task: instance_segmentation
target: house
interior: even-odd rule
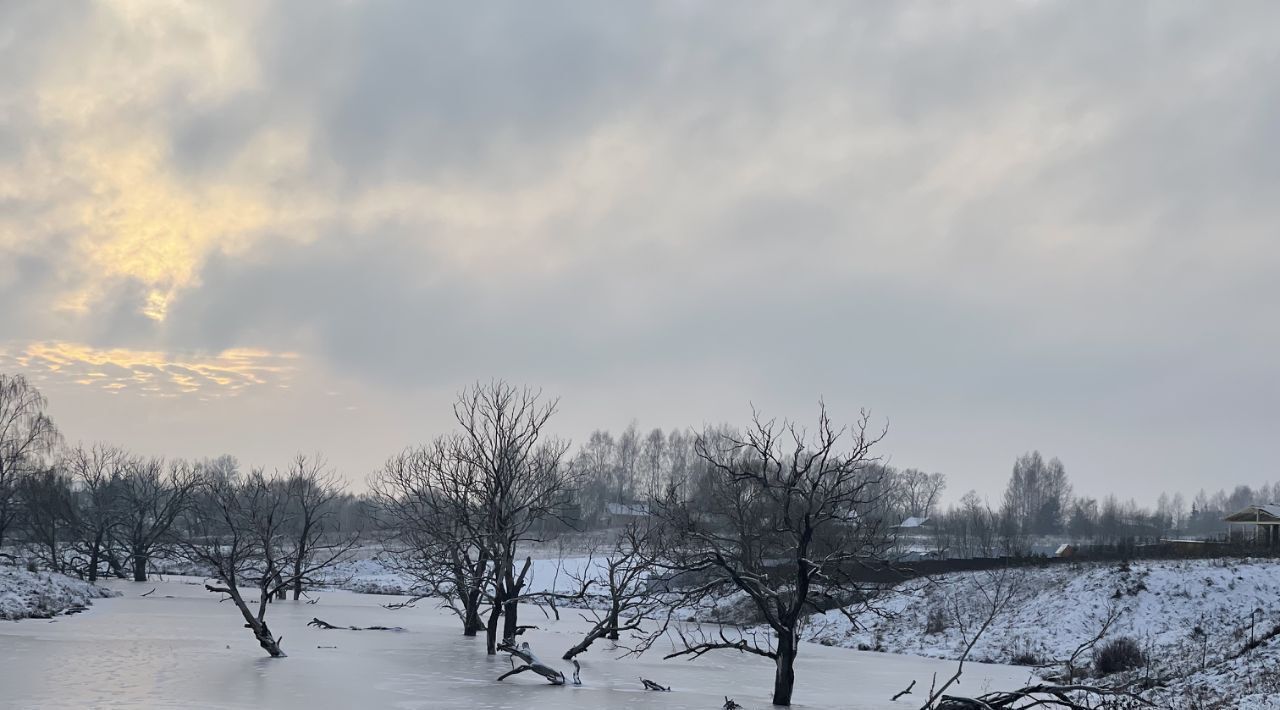
[[[930,518],[927,516],[912,516],[907,518],[893,528],[899,531],[909,533],[922,533],[927,531]]]
[[[1245,526],[1245,531],[1251,526],[1256,543],[1268,546],[1280,546],[1280,505],[1273,504],[1250,505],[1242,510],[1225,517],[1224,521],[1228,523],[1231,531],[1235,532],[1235,525]]]
[[[651,516],[648,503],[606,503],[606,519],[608,527],[624,527],[632,523],[644,521]]]

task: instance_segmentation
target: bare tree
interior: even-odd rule
[[[917,469],[907,469],[898,473],[894,481],[899,485],[902,511],[905,516],[928,517],[932,515],[946,484],[945,476],[940,473],[926,473]]]
[[[953,675],[940,687],[936,687],[936,676],[922,710],[929,710],[946,697],[945,692],[961,678],[965,663],[976,644],[997,619],[1008,610],[1015,598],[1016,591],[1024,581],[1025,573],[1016,572],[1008,568],[980,572],[984,578],[983,582],[977,585],[978,594],[961,593],[953,588],[944,590],[944,603],[959,633],[964,646]]]
[[[199,479],[196,468],[184,461],[176,460],[166,463],[161,459],[128,458],[125,462],[124,471],[119,490],[119,520],[116,528],[120,543],[131,562],[134,581],[147,581],[149,560],[159,551],[170,548],[171,535],[175,522],[191,502],[191,494]]]
[[[85,576],[91,583],[97,580],[103,559],[115,559],[109,550],[121,520],[121,496],[128,456],[122,449],[98,443],[87,448],[82,444],[64,452],[62,465],[78,489],[77,543],[82,553],[86,555]]]
[[[866,596],[853,573],[867,561],[883,562],[891,539],[881,510],[886,492],[879,482],[882,471],[870,453],[885,433],[869,433],[866,411],[852,428],[836,428],[820,405],[817,429],[811,434],[793,423],[762,420],[757,413],[745,437],[723,434],[698,440],[695,451],[709,465],[708,498],[693,504],[676,489],[654,507],[671,536],[663,550],[661,564],[670,584],[687,583],[686,594],[741,592],[750,601],[752,610],[768,627],[769,635],[677,631],[683,646],[666,657],[699,656],[714,649],[730,649],[768,657],[776,663],[773,704],[790,706],[801,632],[810,613],[838,607],[853,617]]]
[[[75,536],[74,531],[78,524],[77,511],[72,494],[70,477],[57,468],[46,468],[25,474],[19,481],[19,495],[22,506],[22,521],[37,558],[43,562],[47,568],[61,573],[67,567],[66,552]]]
[[[518,629],[518,604],[531,596],[523,592],[529,580],[530,560],[517,567],[517,558],[521,545],[539,540],[534,525],[547,519],[564,519],[575,473],[560,464],[569,445],[546,435],[544,428],[556,409],[556,400],[542,402],[540,392],[497,381],[484,385],[478,384],[461,393],[453,411],[462,431],[450,440],[456,464],[466,468],[475,479],[473,486],[478,496],[479,513],[484,523],[480,543],[492,565],[489,589],[490,614],[486,624],[486,643],[489,654],[496,654],[499,616],[504,617],[502,639],[513,639]]]
[[[481,506],[480,478],[469,464],[453,455],[459,445],[447,438],[440,438],[429,445],[407,450],[392,458],[371,480],[370,487],[379,512],[380,520],[391,534],[385,541],[386,558],[393,568],[415,580],[419,597],[435,596],[456,613],[462,622],[464,635],[472,636],[486,628],[481,616],[481,608],[491,576],[490,549],[485,543],[485,519]]]
[[[585,589],[594,583],[601,590],[586,597],[591,607],[583,612],[582,618],[592,625],[583,638],[561,657],[567,661],[588,650],[595,641],[605,639],[617,642],[623,633],[634,633],[637,641],[627,652],[643,652],[661,635],[675,607],[666,603],[657,587],[650,582],[656,567],[656,532],[633,522],[615,541],[611,549],[597,560],[593,554],[585,570],[571,574]],[[642,628],[652,617],[657,618],[646,634]]]
[[[17,494],[21,477],[40,469],[58,444],[60,437],[54,423],[45,412],[47,401],[35,387],[28,383],[24,377],[0,374],[0,547],[4,544],[6,536],[18,515]]]
[[[287,493],[282,482],[270,479],[259,469],[245,476],[207,475],[199,477],[198,504],[186,510],[188,535],[181,540],[181,550],[191,561],[202,564],[211,569],[217,581],[216,585],[205,584],[210,591],[225,593],[234,603],[261,646],[272,657],[286,656],[280,645],[281,639],[272,634],[265,620],[268,601],[280,590],[286,589],[292,577],[286,577],[287,559],[280,549],[289,525]],[[247,598],[241,585],[250,585],[258,591],[256,600]]]
[[[287,473],[286,486],[293,526],[289,540],[288,556],[292,561],[292,584],[293,600],[299,600],[305,586],[315,582],[313,576],[333,566],[346,557],[359,541],[359,534],[343,533],[338,526],[335,502],[342,493],[341,483],[337,475],[319,455],[309,457],[299,454],[291,463]]]

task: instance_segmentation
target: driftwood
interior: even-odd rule
[[[988,693],[977,698],[946,696],[935,706],[935,710],[1021,710],[1029,708],[1058,708],[1066,710],[1093,710],[1097,708],[1112,707],[1115,700],[1123,699],[1143,706],[1154,707],[1152,703],[1133,693],[1119,689],[1082,685],[1054,685],[1040,684],[1026,687],[1018,690]]]
[[[640,679],[646,690],[655,691],[668,692],[672,691],[670,687],[665,687],[651,680],[641,677]]]
[[[157,590],[153,586],[153,589],[145,593],[138,595],[141,597],[146,597],[152,594]]]
[[[566,679],[563,673],[541,662],[532,651],[530,646],[526,641],[516,647],[512,641],[508,640],[500,644],[497,649],[511,654],[513,667],[511,671],[505,673],[498,677],[496,681],[501,681],[511,676],[527,671],[531,671],[546,678],[553,685],[566,685]],[[524,665],[516,666],[513,658],[519,658],[524,661]],[[575,670],[575,681],[577,681],[577,674]]]
[[[371,626],[367,627],[347,626],[341,626],[333,625],[323,620],[314,617],[307,625],[326,630],[341,630],[364,631],[369,630],[402,632],[407,629],[401,627]]]
[[[891,699],[891,701],[896,701],[900,698],[911,693],[917,681],[912,680],[910,684],[903,690],[894,695]]]
[[[743,706],[742,706],[726,696],[725,697],[725,702],[723,706],[722,705],[722,710],[743,710]]]

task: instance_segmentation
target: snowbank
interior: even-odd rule
[[[0,566],[0,620],[15,620],[27,618],[49,618],[56,615],[80,611],[91,604],[92,599],[119,596],[119,592],[104,589],[64,575],[46,572],[30,572],[20,567]]]
[[[1199,560],[1188,561],[1060,566],[1015,571],[1014,600],[973,647],[971,660],[1044,666],[1046,673],[1056,672],[1080,645],[1095,637],[1113,608],[1120,613],[1105,638],[1130,637],[1141,646],[1150,663],[1143,671],[1148,677],[1182,677],[1228,660],[1242,652],[1252,636],[1257,640],[1280,623],[1280,563],[1275,561]],[[809,638],[825,644],[951,659],[961,655],[965,646],[962,622],[973,619],[991,577],[986,573],[961,573],[940,577],[935,584],[909,583],[896,588],[902,595],[885,603],[882,615],[863,615],[855,626],[836,612],[815,616],[810,628]],[[1076,663],[1087,671],[1092,654],[1085,652]]]

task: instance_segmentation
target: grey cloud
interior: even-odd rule
[[[192,183],[217,185],[260,132],[273,131],[307,139],[306,168],[274,186],[340,206],[401,187],[458,187],[492,196],[487,209],[503,214],[522,191],[574,176],[593,139],[614,129],[638,145],[617,146],[617,191],[586,197],[493,242],[545,244],[555,267],[464,263],[441,247],[475,234],[412,215],[295,224],[303,234],[264,234],[245,249],[208,256],[195,287],[179,291],[162,325],[138,317],[139,285],[123,282],[91,319],[71,320],[61,333],[91,342],[213,352],[240,346],[302,352],[351,379],[384,391],[429,389],[493,375],[565,383],[582,391],[622,380],[652,381],[669,399],[666,424],[694,423],[722,404],[686,400],[692,382],[725,371],[739,403],[758,396],[801,407],[821,393],[898,416],[923,412],[932,431],[916,432],[899,460],[926,449],[964,474],[989,475],[988,459],[963,446],[930,450],[927,438],[983,440],[1011,456],[1058,436],[1091,463],[1103,458],[1081,440],[1135,464],[1121,439],[1181,431],[1177,450],[1156,456],[1165,468],[1219,447],[1187,443],[1197,433],[1233,443],[1232,462],[1252,467],[1268,456],[1260,440],[1242,436],[1269,421],[1277,385],[1266,354],[1280,346],[1273,316],[1280,251],[1274,242],[1280,110],[1273,4],[1129,3],[1104,7],[1064,2],[961,6],[812,4],[740,8],[679,4],[500,3],[464,9],[434,3],[281,3],[269,5],[253,33],[259,84],[215,101],[193,101],[179,83],[160,106],[132,107],[164,130],[172,169]],[[40,333],[41,302],[76,273],[50,245],[22,252],[21,280],[0,283],[25,315],[0,315],[0,323],[24,335]],[[33,116],[20,113],[0,130],[0,153],[24,142]],[[1210,423],[1180,421],[1179,407],[1214,412]]]

